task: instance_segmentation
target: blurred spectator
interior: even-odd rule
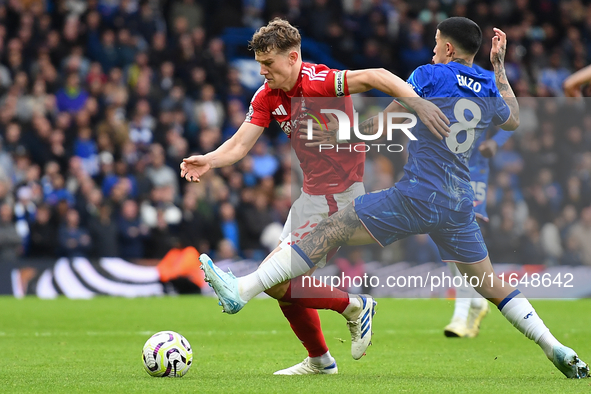
[[[22,129],[20,124],[16,122],[12,122],[7,125],[5,132],[4,148],[6,152],[15,153],[18,147],[22,147]]]
[[[247,203],[239,206],[239,213],[238,217],[240,225],[240,247],[244,252],[245,256],[257,260],[263,259],[266,254],[260,241],[262,233],[266,226],[273,222],[271,210],[270,202],[266,194],[261,190],[256,190],[252,203]]]
[[[260,179],[266,177],[273,176],[279,168],[279,162],[276,157],[272,155],[269,151],[269,147],[267,141],[263,139],[259,139],[253,148],[251,152],[252,161],[253,165],[252,168],[254,175]]]
[[[432,56],[432,49],[427,46],[424,41],[424,35],[425,33],[423,24],[417,21],[411,21],[403,49],[401,51],[401,60],[404,67],[404,75],[408,75],[417,67],[421,65],[430,63]]]
[[[582,250],[580,242],[577,236],[572,235],[566,238],[565,252],[564,252],[560,261],[561,265],[577,266],[583,264]]]
[[[493,231],[491,235],[487,241],[487,245],[491,260],[497,263],[514,264],[520,264],[521,262],[517,253],[517,250],[519,246],[519,238],[518,234],[515,230],[515,223],[511,211],[503,214],[499,228]]]
[[[418,18],[423,24],[432,24],[436,25],[448,17],[445,12],[440,9],[440,2],[437,0],[429,0],[425,9],[424,9],[419,13]]]
[[[223,202],[220,207],[219,212],[221,223],[221,229],[223,237],[231,242],[235,249],[240,250],[241,247],[240,242],[240,232],[238,224],[234,207],[228,202]]]
[[[171,51],[167,44],[166,37],[165,33],[160,31],[155,33],[152,37],[151,41],[151,45],[148,57],[150,66],[156,68],[160,67],[162,63],[171,58]]]
[[[122,205],[117,225],[118,229],[118,247],[121,259],[135,259],[144,257],[144,240],[149,236],[149,229],[140,219],[138,213],[138,206],[135,200],[125,200]]]
[[[175,71],[175,67],[173,62],[169,61],[164,61],[159,68],[159,73],[157,77],[156,86],[160,90],[160,96],[166,96],[174,85]],[[175,105],[167,102],[165,105],[165,109],[171,109]]]
[[[227,240],[228,239],[224,239],[219,242],[216,254],[215,255],[216,261],[218,261],[218,264],[223,261],[225,262],[237,260],[239,258],[236,252],[236,249],[231,241]]]
[[[76,112],[82,108],[83,108],[88,97],[87,92],[80,88],[80,76],[75,73],[70,73],[67,78],[65,87],[56,93],[56,97],[58,110],[66,112]]]
[[[160,106],[162,110],[169,110],[173,111],[176,109],[181,109],[189,119],[193,117],[193,104],[191,100],[185,96],[185,91],[183,87],[177,84],[175,84],[170,90],[168,94],[162,101]]]
[[[201,98],[195,104],[195,118],[201,127],[221,127],[224,119],[224,113],[222,105],[219,101],[215,100],[215,91],[213,85],[204,85],[201,91]]]
[[[257,177],[254,171],[254,160],[251,155],[247,155],[239,162],[239,166],[243,176],[243,182],[245,187],[252,187],[256,185],[257,181]]]
[[[41,204],[37,209],[34,222],[32,223],[30,233],[30,245],[28,255],[31,257],[44,258],[55,257],[57,250],[57,227],[54,220],[52,220],[52,214],[51,207],[45,204]]]
[[[568,240],[573,239],[566,246],[570,246],[569,250],[574,252],[574,248],[578,246],[580,248],[582,263],[591,266],[591,206],[588,206],[582,210],[580,219],[573,226],[569,233]]]
[[[153,142],[153,130],[155,126],[155,120],[150,114],[150,108],[149,103],[145,100],[139,100],[136,106],[136,109],[131,122],[129,124],[129,138],[137,147],[143,151],[147,151],[147,147]]]
[[[529,218],[526,223],[524,235],[519,239],[518,258],[520,264],[547,264],[546,258],[547,256],[541,241],[539,225],[535,219]]]
[[[115,163],[113,172],[110,171],[111,164],[104,163],[104,170],[109,172],[104,175],[102,186],[102,191],[104,196],[111,196],[113,192],[113,189],[118,189],[117,192],[122,192],[127,199],[127,197],[136,198],[138,195],[138,191],[136,179],[134,175],[128,171],[128,166],[126,162],[122,160],[120,160]]]
[[[179,190],[178,181],[179,177],[177,173],[165,164],[165,152],[161,145],[157,144],[152,144],[150,150],[150,164],[146,170],[146,175],[154,187],[164,187],[168,186],[172,188],[173,194],[173,200],[178,196]]]
[[[22,241],[17,231],[15,223],[13,221],[13,213],[12,208],[8,203],[3,203],[0,207],[0,261],[6,263],[15,261],[22,251]]]
[[[63,175],[58,173],[51,176],[51,189],[45,197],[45,201],[50,205],[53,206],[57,205],[60,201],[64,201],[70,206],[74,204],[74,198],[72,194],[65,188],[65,183]]]
[[[157,33],[159,28],[158,26],[159,24],[155,15],[149,2],[145,1],[140,3],[140,13],[138,21],[137,30],[145,41],[149,42],[151,38]]]
[[[116,106],[109,106],[105,112],[105,118],[97,127],[97,136],[98,146],[100,150],[113,152],[116,148],[120,148],[129,138],[129,131],[127,122],[118,113]]]
[[[0,135],[0,180],[4,179],[5,180],[11,180],[13,177],[14,162],[11,154],[4,149],[3,143],[3,139]]]
[[[99,48],[98,49],[98,54],[95,60],[99,61],[102,67],[105,72],[109,73],[113,67],[118,67],[120,63],[119,54],[116,47],[115,38],[115,34],[112,30],[108,29],[103,32]]]
[[[30,186],[21,186],[17,192],[17,200],[14,206],[14,215],[17,232],[21,238],[25,253],[27,252],[30,244],[30,224],[33,223],[36,214],[37,208],[33,201],[33,192]]]
[[[140,211],[142,222],[144,223],[152,229],[159,227],[163,222],[168,227],[174,227],[178,226],[182,219],[182,211],[173,203],[174,199],[174,190],[172,186],[168,185],[166,186],[157,186],[152,189],[150,201],[145,201],[141,204]]]
[[[201,26],[203,22],[204,12],[203,14],[202,6],[194,0],[175,0],[172,4],[169,15],[169,24],[172,26],[176,24],[178,19],[181,18],[185,19],[187,25],[186,28],[191,31],[194,27]]]
[[[118,67],[124,68],[129,65],[134,61],[136,49],[132,41],[129,30],[125,28],[121,28],[118,33],[117,52]],[[134,85],[130,83],[131,87]]]
[[[146,258],[162,259],[167,252],[176,245],[176,240],[173,236],[170,228],[165,216],[166,214],[163,210],[159,209],[156,211],[155,226],[151,228],[149,236],[146,241],[146,250],[144,254]]]
[[[117,223],[113,219],[112,207],[108,204],[104,204],[99,207],[98,215],[92,217],[90,220],[88,225],[89,231],[93,241],[92,256],[97,257],[119,257],[118,230]]]
[[[98,174],[99,170],[98,148],[95,142],[92,138],[92,132],[90,128],[84,127],[79,130],[77,139],[74,142],[74,155],[80,158],[85,172],[89,175],[94,177]]]
[[[71,208],[67,210],[65,221],[58,230],[58,255],[71,258],[74,257],[88,257],[91,250],[92,241],[87,229],[80,226],[80,220],[78,212],[75,209]]]
[[[28,122],[35,115],[39,115],[43,116],[48,115],[53,115],[54,109],[52,104],[53,96],[48,95],[46,89],[46,83],[43,79],[39,79],[34,82],[31,94],[23,96],[22,101],[22,108],[19,114],[19,121]]]
[[[179,226],[179,240],[182,245],[186,245],[193,246],[199,250],[207,250],[214,249],[218,241],[222,236],[220,226],[214,223],[213,218],[209,218],[200,211],[198,204],[199,197],[195,191],[195,187],[187,191],[183,197],[182,210],[182,220]]]
[[[543,85],[547,87],[554,96],[563,96],[563,92],[562,85],[564,81],[570,73],[566,68],[561,65],[563,56],[559,52],[555,52],[551,55],[549,66],[541,70],[540,81]]]

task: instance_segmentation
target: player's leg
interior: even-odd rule
[[[355,205],[351,204],[318,224],[311,233],[296,245],[288,246],[285,242],[267,258],[268,262],[261,265],[257,271],[244,277],[237,278],[216,268],[209,258],[202,255],[202,266],[225,310],[229,313],[237,313],[248,301],[261,292],[287,280],[305,273],[319,262],[327,252],[336,247],[344,245],[359,245],[377,242],[381,245],[385,245],[412,234],[412,215],[407,206],[405,197],[395,188],[360,196],[355,201]],[[352,354],[354,358],[360,358],[370,342],[375,302],[369,297],[361,297],[361,311],[355,321],[349,306],[341,313],[347,318],[352,337]]]
[[[301,362],[291,367],[277,371],[273,374],[282,375],[327,374],[339,373],[336,362],[330,353],[322,332],[320,319],[317,310],[282,300],[286,293],[290,292],[290,281],[286,281],[266,290],[267,294],[278,300],[278,304],[283,314],[288,321],[293,332],[308,352],[308,356]],[[309,195],[303,193],[292,206],[282,232],[279,243],[291,236],[292,229],[299,228],[302,235],[310,222],[301,220],[310,212],[313,217],[321,212],[328,212],[328,206],[313,206]],[[312,275],[313,269],[303,275]]]
[[[364,241],[368,243],[373,240],[363,228],[356,216],[354,208],[350,205],[318,224],[311,233],[296,245],[288,245],[284,241],[266,260],[254,273],[237,279],[232,275],[217,268],[206,255],[202,255],[200,259],[207,279],[212,285],[225,311],[229,313],[237,313],[251,299],[262,292],[289,279],[300,276],[315,266],[328,251],[350,240],[357,242]],[[362,357],[371,340],[372,317],[375,311],[375,303],[371,297],[366,297],[361,300],[361,307],[353,306],[342,311],[343,316],[347,319],[352,338],[352,356],[357,359]],[[299,248],[300,244],[316,258],[314,262]],[[315,298],[298,298],[299,303],[304,301],[309,303],[314,302]],[[308,308],[315,305],[307,304]],[[356,227],[353,217],[358,224]],[[353,316],[356,311],[357,317]]]
[[[454,311],[450,323],[444,329],[444,335],[447,337],[463,337],[472,338],[477,336],[479,332],[480,323],[489,311],[488,301],[481,297],[472,286],[467,283],[455,288]],[[454,263],[447,263],[449,269],[452,277],[462,277]]]
[[[468,337],[469,332],[467,324],[470,307],[471,299],[472,296],[480,296],[475,291],[467,285],[455,287],[454,311],[450,322],[444,329],[444,335],[447,337]],[[454,263],[447,263],[452,278],[461,276]],[[472,294],[473,291],[476,294]]]
[[[302,319],[291,319],[292,328],[303,333],[299,337],[309,351],[309,359],[293,367],[279,372],[283,374],[290,374],[294,372],[294,368],[304,373],[310,370],[308,363],[312,366],[331,366],[335,363],[324,343],[324,339],[320,330],[316,309],[327,309],[335,311],[343,315],[353,322],[358,319],[363,309],[362,305],[374,304],[367,296],[350,295],[339,289],[324,285],[324,283],[310,277],[316,268],[314,267],[304,275],[279,284],[265,292],[278,300],[284,313],[293,313],[299,311],[313,315],[318,323],[318,330],[312,330],[305,326],[315,322],[307,322]],[[332,215],[349,204],[356,197],[364,194],[363,184],[359,183],[353,185],[345,191],[336,195],[318,196],[311,196],[304,194],[294,204],[290,212],[290,218],[296,222],[287,223],[284,229],[291,233],[281,237],[285,239],[289,234],[291,242],[297,243],[314,229],[321,220]],[[332,249],[324,259],[319,262],[317,266],[325,266],[325,260],[337,250]],[[354,354],[355,358],[361,357],[362,353]],[[332,368],[331,373],[336,373],[336,368]],[[315,335],[319,335],[317,340],[313,340]],[[302,330],[298,330],[297,326],[301,326]],[[303,224],[296,228],[299,223]],[[308,341],[303,337],[308,337]]]
[[[506,319],[528,338],[534,340],[542,349],[549,360],[568,378],[585,378],[590,377],[589,368],[577,355],[573,350],[563,345],[554,337],[526,298],[516,289],[496,276],[488,256],[484,261],[474,264],[458,264],[459,271],[469,277],[488,278],[476,289],[480,294],[495,304]]]
[[[279,284],[304,274],[317,265],[331,249],[348,244],[354,245],[374,243],[373,239],[358,218],[353,205],[349,205],[342,210],[322,221],[312,230],[308,236],[296,244],[290,245],[285,241],[265,259],[266,264],[261,264],[255,273],[239,278],[237,290],[242,303],[246,303],[260,293]]]
[[[455,224],[435,231],[430,234],[438,246],[441,255],[444,261],[455,261],[461,274],[466,275],[468,283],[472,284],[480,295],[495,304],[506,319],[528,338],[534,340],[543,350],[546,355],[563,374],[570,378],[576,378],[589,377],[589,367],[581,361],[573,350],[561,344],[550,332],[527,299],[515,288],[498,278],[494,272],[480,229],[472,214],[462,219],[463,212],[449,212],[449,218],[446,222]]]
[[[395,187],[387,190],[368,194],[358,197],[354,202],[318,224],[309,235],[296,245],[288,245],[284,242],[270,254],[254,273],[238,278],[219,270],[207,256],[202,255],[200,259],[207,278],[218,295],[227,313],[236,313],[251,299],[262,292],[276,285],[303,274],[315,266],[330,250],[343,245],[362,245],[376,242],[383,246],[414,233],[409,229],[412,224],[410,219],[411,213],[405,203],[405,198]],[[358,211],[363,218],[361,221]]]

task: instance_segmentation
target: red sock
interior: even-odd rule
[[[307,350],[309,357],[319,357],[326,353],[328,350],[321,328],[320,319],[318,313],[315,309],[306,308],[295,304],[289,305],[280,305],[281,310],[289,322],[292,329],[298,338]]]
[[[332,288],[313,278],[308,282],[308,278],[302,279],[302,276],[291,280],[288,288],[285,294],[280,300],[286,302],[299,305],[305,308],[320,309],[327,309],[342,313],[349,304],[349,294],[336,288]]]

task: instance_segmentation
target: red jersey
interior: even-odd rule
[[[297,82],[291,91],[287,92],[280,89],[270,89],[266,82],[260,87],[254,95],[245,121],[263,127],[267,127],[272,119],[276,120],[282,129],[291,139],[292,145],[299,160],[304,176],[303,191],[312,195],[323,195],[339,193],[344,191],[354,183],[362,181],[365,157],[365,152],[357,152],[352,148],[356,145],[351,143],[350,152],[346,144],[340,144],[338,149],[323,150],[319,152],[319,147],[306,147],[307,140],[298,138],[298,132],[307,133],[307,123],[299,121],[307,117],[305,108],[314,108],[314,98],[335,97],[334,102],[329,108],[341,110],[348,114],[349,119],[353,119],[353,108],[346,81],[346,71],[342,71],[331,69],[324,65],[303,63],[300,72]],[[301,100],[294,100],[295,108],[292,108],[292,99],[301,97]],[[322,107],[327,108],[325,98],[322,102]],[[319,104],[315,108],[322,108]]]

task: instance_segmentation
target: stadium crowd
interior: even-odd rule
[[[512,1],[292,0],[272,1],[156,0],[10,0],[0,2],[0,262],[20,257],[85,256],[119,256],[126,259],[162,257],[171,247],[192,245],[201,251],[216,251],[218,258],[261,258],[266,252],[260,236],[274,222],[284,223],[301,178],[287,139],[274,124],[243,161],[208,174],[198,185],[180,180],[178,168],[183,156],[212,151],[235,132],[244,119],[252,93],[243,86],[220,37],[226,27],[258,27],[275,16],[283,16],[299,28],[304,36],[330,45],[333,58],[350,68],[385,67],[405,78],[416,66],[431,62],[436,24],[447,16],[467,16],[479,23],[485,36],[477,61],[487,67],[493,25],[505,29],[509,40],[506,63],[507,74],[522,104],[522,126],[492,160],[488,205],[490,222],[483,227],[493,262],[528,264],[591,264],[591,117],[580,104],[562,99],[562,82],[569,74],[591,62],[591,1],[523,0]],[[404,154],[393,157],[370,156],[366,168],[366,190],[388,187],[401,176]],[[424,237],[415,237],[402,244],[398,258],[419,263],[439,258],[420,245],[428,243]],[[278,239],[271,235],[270,246]]]

